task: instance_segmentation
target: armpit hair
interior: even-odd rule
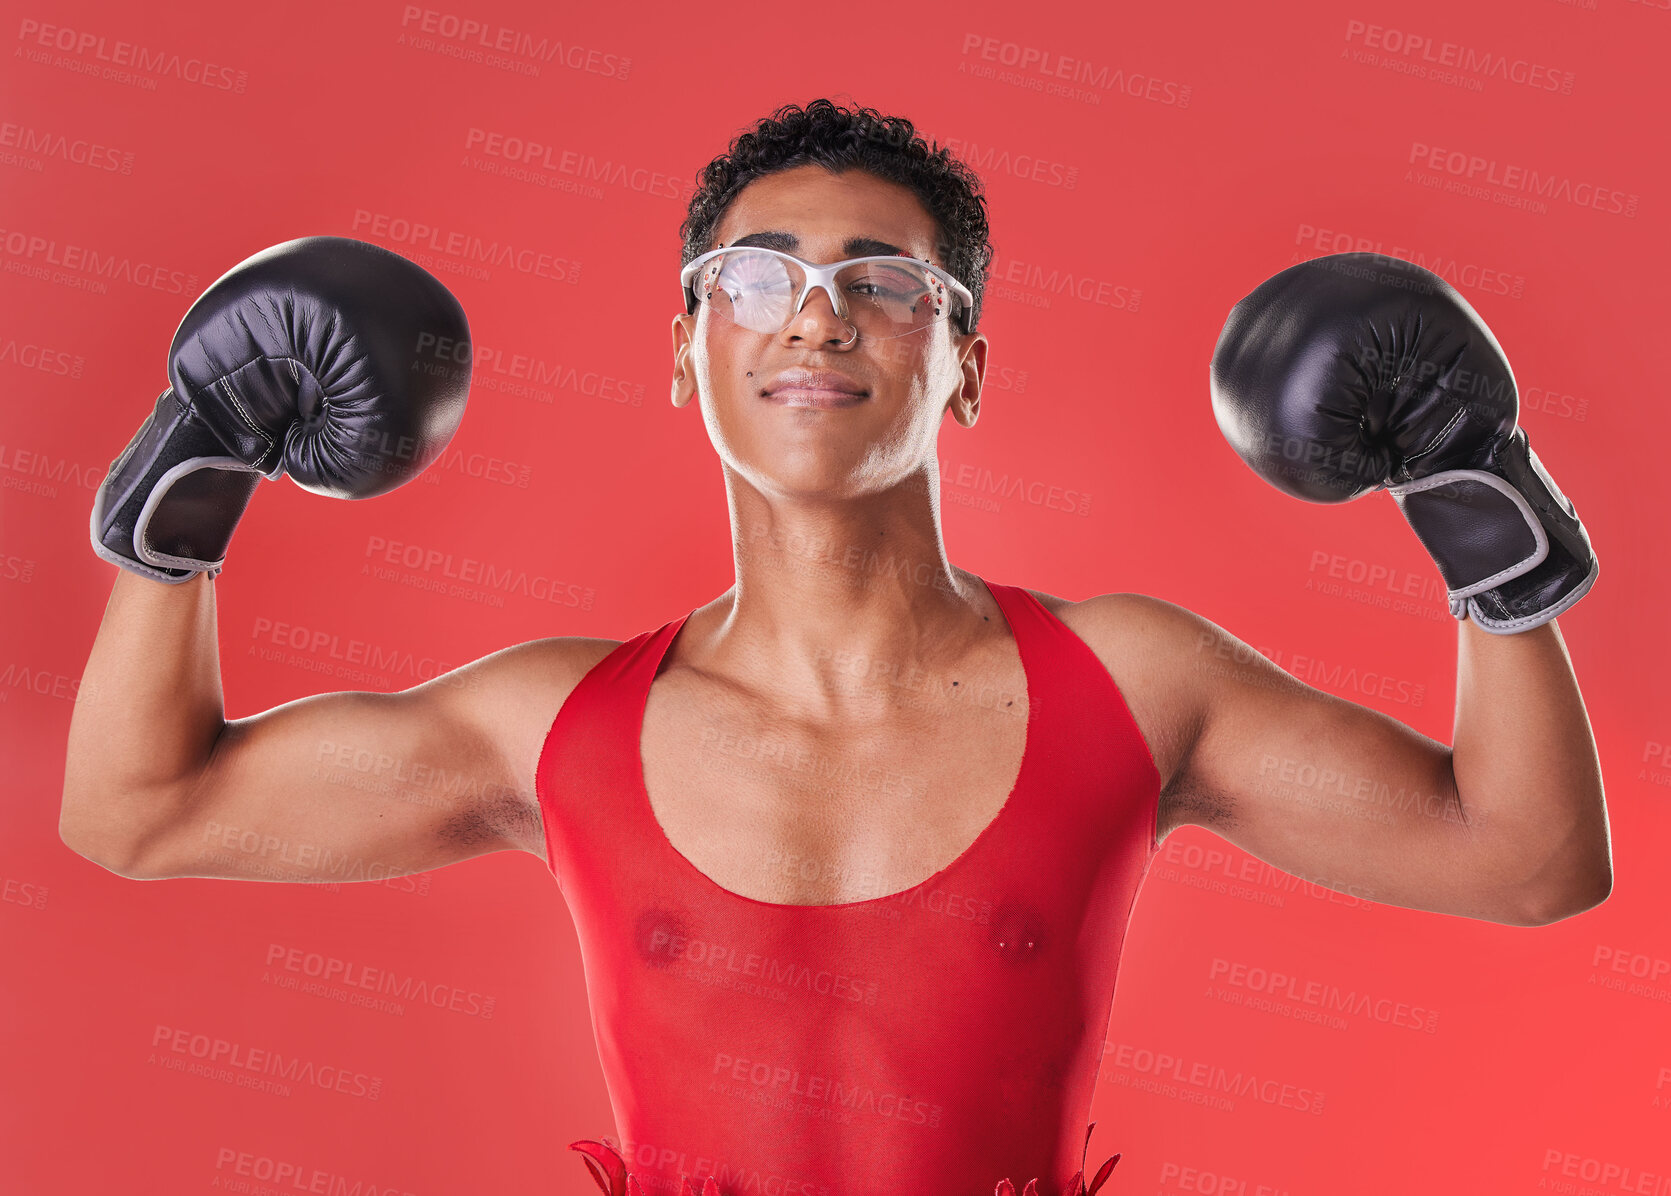
[[[1171,812],[1172,818],[1165,820],[1176,824],[1189,823],[1220,831],[1237,826],[1236,804],[1232,795],[1194,782],[1190,777],[1190,763],[1204,727],[1204,718],[1198,714],[1189,724],[1171,733],[1175,738],[1173,743],[1163,746],[1177,749],[1177,763],[1172,774],[1163,787],[1159,799],[1163,808]]]
[[[522,845],[543,843],[544,830],[538,803],[533,799],[511,794],[502,795],[475,803],[455,812],[441,825],[440,834],[449,842],[468,847],[479,847],[496,842],[508,842]]]

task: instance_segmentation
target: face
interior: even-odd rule
[[[700,304],[696,315],[677,315],[672,328],[675,363],[671,401],[679,408],[697,400],[710,438],[722,461],[766,495],[853,497],[886,489],[933,460],[938,430],[948,409],[964,427],[975,424],[987,350],[984,334],[961,335],[949,318],[893,340],[848,342],[854,332],[836,313],[824,291],[814,288],[786,328],[775,334],[747,330]],[[854,237],[880,242],[946,269],[936,223],[910,189],[856,169],[837,175],[815,164],[757,178],[734,199],[707,248],[735,244],[755,233],[785,233],[797,239],[791,244],[775,239],[765,244],[817,264],[894,251],[877,245],[848,251],[843,246]],[[863,392],[859,402],[832,408],[791,405],[781,395],[776,376],[790,368],[836,372]]]

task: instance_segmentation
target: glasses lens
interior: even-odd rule
[[[920,264],[905,258],[860,261],[837,272],[834,287],[842,297],[848,322],[865,338],[877,340],[902,336],[926,327],[951,310],[952,298],[942,281]],[[717,314],[754,331],[771,334],[784,330],[794,314],[794,303],[804,284],[804,272],[797,263],[747,246],[712,258],[691,282],[698,299],[712,307]]]
[[[847,305],[849,318],[862,336],[872,339],[885,339],[908,334],[928,326],[949,310],[950,298],[943,283],[920,264],[904,258],[865,261],[846,267],[837,274],[836,284]]]
[[[745,248],[720,255],[710,261],[694,281],[696,294],[719,314],[746,328],[763,333],[776,333],[787,324],[802,272],[792,263],[771,254]]]

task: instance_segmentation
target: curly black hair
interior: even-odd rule
[[[697,175],[697,185],[679,232],[683,241],[681,267],[709,249],[717,227],[734,198],[754,179],[801,165],[820,164],[838,173],[856,167],[913,190],[939,226],[938,250],[945,268],[969,289],[974,301],[969,327],[976,329],[993,252],[988,236],[986,201],[980,177],[947,149],[923,139],[907,118],[886,116],[865,107],[845,108],[821,97],[802,107],[788,103],[734,138],[726,152],[710,161]]]

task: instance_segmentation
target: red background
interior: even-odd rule
[[[565,258],[579,283],[433,251],[422,259],[462,300],[478,345],[535,358],[560,377],[523,395],[482,367],[454,453],[420,482],[371,503],[330,505],[285,483],[261,488],[217,584],[228,717],[329,689],[400,689],[504,646],[552,634],[627,638],[706,602],[733,580],[721,475],[696,410],[667,404],[680,218],[695,170],[776,105],[827,95],[898,113],[963,151],[987,181],[997,256],[985,320],[992,376],[978,427],[943,429],[944,529],[953,559],[985,576],[1077,599],[1112,590],[1151,593],[1201,612],[1307,679],[1450,742],[1457,630],[1437,603],[1392,610],[1330,572],[1425,579],[1433,568],[1388,498],[1316,507],[1282,497],[1234,459],[1211,417],[1206,365],[1228,307],[1261,279],[1301,257],[1365,246],[1415,259],[1445,275],[1490,323],[1515,366],[1531,443],[1584,517],[1603,566],[1595,590],[1561,621],[1603,756],[1616,855],[1616,892],[1600,909],[1546,928],[1520,929],[1382,906],[1291,885],[1199,827],[1169,838],[1137,903],[1096,1102],[1094,1156],[1124,1150],[1111,1192],[1578,1192],[1623,1193],[1671,1170],[1671,948],[1666,931],[1667,760],[1664,358],[1671,174],[1663,152],[1671,10],[1665,1],[1124,6],[1093,19],[1026,5],[547,7],[475,0],[466,8],[365,4],[8,5],[0,118],[0,379],[6,395],[0,467],[0,715],[8,771],[0,838],[1,1190],[22,1194],[239,1190],[241,1155],[410,1194],[592,1190],[567,1141],[613,1133],[568,912],[539,859],[503,853],[388,884],[321,886],[120,879],[65,849],[55,831],[73,696],[115,574],[86,544],[93,489],[156,398],[171,334],[197,292],[257,249],[304,234],[354,235],[415,256],[425,248],[376,231],[366,213]],[[413,1004],[396,1016],[284,989],[263,979],[274,948],[321,953],[493,998],[491,1018]],[[378,1080],[377,1099],[304,1086],[278,1096],[154,1062],[158,1026],[296,1054]],[[1328,1025],[1206,997],[1214,959],[1269,969],[1433,1011],[1431,1033],[1365,1015]],[[362,574],[375,536],[529,571],[561,596],[481,602]],[[419,660],[352,683],[335,676],[331,647],[263,653],[279,622]],[[1511,183],[1469,194],[1420,145],[1556,177],[1572,190],[1535,202]],[[1186,1077],[1196,1063],[1320,1093],[1317,1113],[1250,1096],[1220,1102]],[[422,26],[445,17],[564,44],[563,55],[490,54]],[[513,178],[473,143],[493,134],[550,145],[552,168]],[[84,250],[128,263],[120,279],[68,261]],[[122,67],[118,42],[142,47],[163,65]]]

